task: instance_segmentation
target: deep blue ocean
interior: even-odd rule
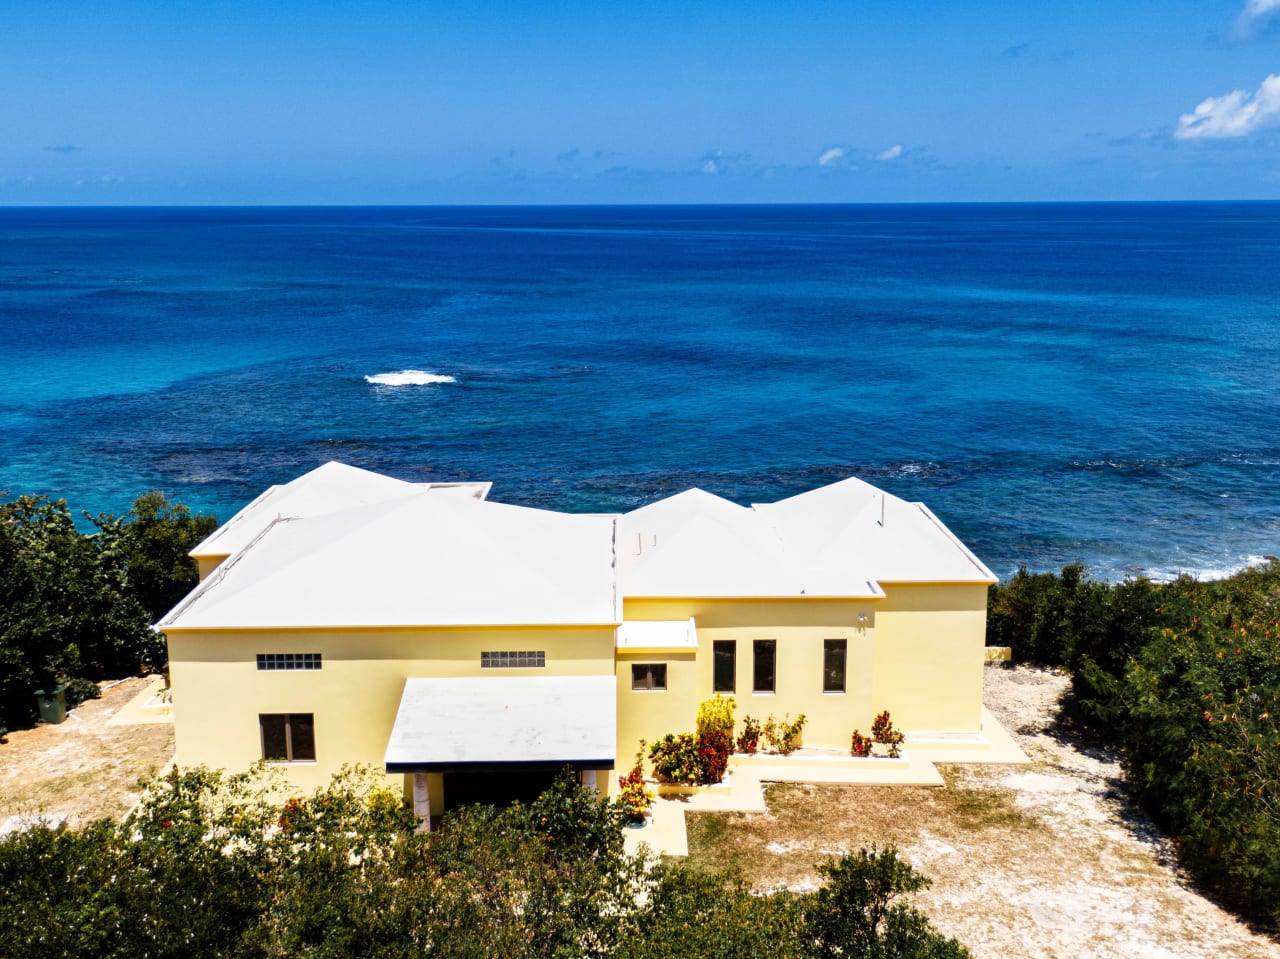
[[[126,512],[135,494],[153,487],[224,519],[262,490],[332,458],[413,480],[490,479],[500,501],[574,510],[623,510],[695,484],[743,503],[771,500],[855,474],[904,498],[924,500],[999,574],[1085,561],[1097,576],[1218,574],[1280,550],[1280,203],[561,208],[0,209],[0,490],[65,497],[75,510]],[[368,380],[411,370],[397,386]]]

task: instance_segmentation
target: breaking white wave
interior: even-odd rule
[[[1154,582],[1163,583],[1172,582],[1180,576],[1185,575],[1202,582],[1215,581],[1229,578],[1248,568],[1265,565],[1272,557],[1261,555],[1250,555],[1244,561],[1226,565],[1193,569],[1162,569],[1146,571],[1145,575]]]
[[[415,386],[450,383],[456,382],[456,377],[419,370],[402,370],[395,372],[380,373],[363,377],[368,383],[383,386]]]

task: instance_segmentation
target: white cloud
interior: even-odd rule
[[[877,154],[876,158],[881,161],[891,161],[899,158],[905,150],[901,144],[897,144]]]
[[[1256,22],[1267,17],[1274,12],[1280,9],[1280,0],[1246,0],[1244,7],[1239,14],[1236,22],[1237,28],[1242,34],[1248,33]]]
[[[703,154],[698,160],[701,173],[713,175],[729,174],[731,170],[738,172],[749,168],[751,163],[751,154],[743,152],[727,152],[720,149]]]
[[[829,166],[835,164],[846,156],[846,149],[839,147],[833,147],[824,151],[818,158],[818,165],[823,166]]]
[[[1268,75],[1255,92],[1236,90],[1221,96],[1208,98],[1201,102],[1192,113],[1181,115],[1174,136],[1178,139],[1219,139],[1241,137],[1280,120],[1280,75]],[[1280,0],[1256,0],[1256,2],[1270,2],[1280,7]]]

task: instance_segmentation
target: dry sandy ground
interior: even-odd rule
[[[706,814],[689,816],[691,862],[713,867],[736,861],[760,888],[814,888],[820,879],[813,866],[827,856],[889,841],[934,882],[916,901],[944,933],[958,937],[979,959],[1030,957],[1132,959],[1280,957],[1280,944],[1254,930],[1189,887],[1174,861],[1170,844],[1125,797],[1116,756],[1082,746],[1056,728],[1054,721],[1068,680],[1049,671],[988,667],[986,703],[1016,737],[1032,762],[1030,766],[943,766],[948,788],[771,786],[768,814]]]
[[[56,726],[44,725],[7,734],[7,743],[0,745],[0,824],[11,816],[40,814],[64,818],[75,826],[101,817],[122,817],[139,799],[138,779],[155,774],[173,755],[173,726],[166,724],[107,726],[107,720],[146,686],[147,680],[138,678],[105,685],[101,699],[87,701],[69,713],[67,721]]]

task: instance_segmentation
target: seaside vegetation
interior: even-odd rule
[[[64,687],[68,707],[98,695],[98,681],[162,669],[166,660],[165,638],[149,628],[198,582],[197,565],[186,553],[218,525],[213,516],[193,515],[187,507],[169,501],[160,491],[139,495],[128,514],[87,516],[94,529],[81,533],[65,501],[25,495],[0,504],[0,739],[6,730],[29,726],[36,720],[36,691]]]
[[[424,834],[400,797],[368,770],[348,769],[310,796],[287,798],[262,766],[234,776],[201,768],[176,770],[150,783],[140,805],[121,823],[103,820],[77,830],[40,824],[0,839],[0,954],[9,959],[44,959],[57,954],[108,957],[274,957],[397,959],[426,955],[457,957],[620,957],[751,956],[774,959],[845,956],[869,959],[964,959],[963,945],[938,933],[922,913],[900,900],[928,883],[891,848],[864,850],[823,864],[824,887],[812,892],[756,894],[735,871],[705,872],[671,861],[654,864],[625,852],[621,833],[626,810],[564,776],[532,803],[504,808],[469,806],[447,814],[441,829]]]
[[[1138,578],[1112,584],[1090,580],[1082,566],[1067,566],[1058,574],[1020,572],[990,589],[988,644],[1011,647],[1015,660],[1066,668],[1074,681],[1069,715],[1087,734],[1121,751],[1127,782],[1138,801],[1175,840],[1181,858],[1196,880],[1247,914],[1280,928],[1280,661],[1280,562],[1273,560],[1223,580],[1202,583],[1186,576],[1164,584]]]

